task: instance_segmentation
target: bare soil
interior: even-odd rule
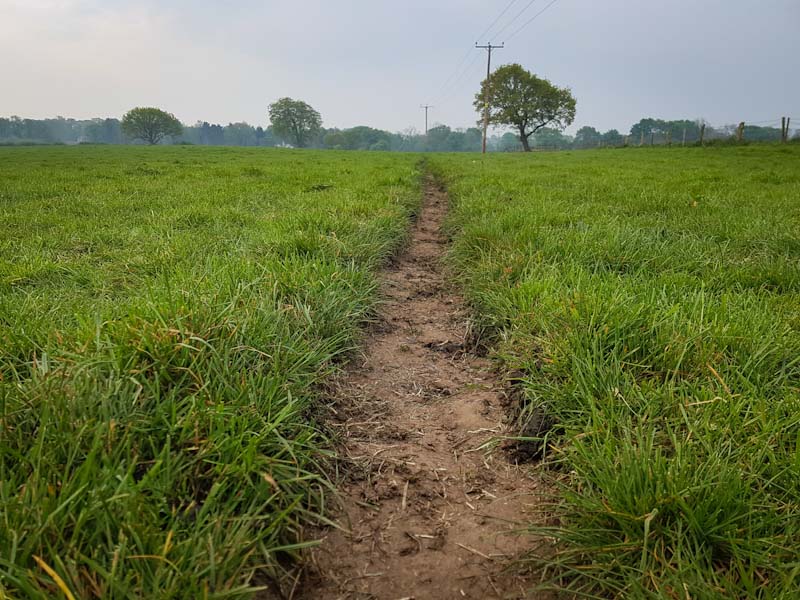
[[[378,599],[523,598],[534,582],[531,574],[522,572],[512,562],[534,542],[519,531],[536,518],[547,489],[533,466],[512,464],[507,454],[497,448],[497,440],[504,432],[503,387],[487,360],[468,353],[465,341],[468,319],[462,300],[445,282],[441,260],[447,241],[440,229],[448,208],[447,195],[428,179],[422,211],[413,228],[410,246],[385,273],[383,321],[366,342],[362,361],[357,360],[337,386],[336,403],[346,459],[352,465],[342,491],[342,508],[337,520],[339,527],[327,530],[321,544],[311,551],[305,577],[293,597],[307,599]]]

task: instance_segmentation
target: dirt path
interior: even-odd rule
[[[344,509],[338,520],[345,531],[331,529],[320,546],[312,552],[308,578],[298,596],[305,599],[382,599],[521,598],[532,583],[521,575],[503,570],[509,559],[525,549],[530,540],[513,533],[527,522],[540,499],[540,482],[530,469],[510,464],[502,451],[489,453],[481,446],[503,430],[500,384],[487,361],[464,352],[466,317],[461,299],[445,285],[440,261],[447,243],[440,229],[447,210],[447,196],[429,179],[422,213],[414,226],[412,244],[385,274],[383,324],[367,342],[362,365],[357,361],[337,390],[348,457],[357,465],[343,491]]]

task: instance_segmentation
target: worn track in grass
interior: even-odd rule
[[[516,532],[533,521],[544,494],[544,485],[531,467],[512,465],[500,450],[491,452],[486,448],[503,430],[502,388],[489,362],[466,351],[467,318],[462,301],[445,283],[441,261],[447,243],[441,229],[448,205],[446,194],[428,178],[422,212],[414,226],[410,246],[385,273],[383,322],[366,342],[364,356],[354,364],[336,388],[346,457],[354,466],[343,489],[343,508],[337,519],[342,529],[329,529],[320,546],[312,550],[304,584],[295,596],[307,599],[377,599],[522,598],[533,582],[528,575],[507,567],[532,541]]]

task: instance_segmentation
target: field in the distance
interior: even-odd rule
[[[65,147],[0,150],[0,596],[49,598],[59,595],[61,584],[78,597],[233,597],[247,595],[254,571],[274,569],[277,550],[291,551],[298,529],[321,508],[327,491],[319,469],[321,437],[310,414],[313,384],[330,371],[333,358],[352,347],[376,300],[374,270],[403,241],[409,215],[419,201],[416,158],[405,155],[327,153],[176,147]]]
[[[563,526],[542,531],[563,541],[554,557],[556,581],[582,593],[625,598],[789,598],[800,594],[800,147],[752,146],[727,148],[635,149],[526,156],[496,156],[484,163],[447,155],[430,161],[451,191],[454,246],[451,259],[464,285],[479,326],[495,343],[498,357],[518,378],[526,396],[521,422],[548,442],[546,457],[563,486],[555,510]]]

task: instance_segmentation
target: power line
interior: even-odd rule
[[[437,94],[440,94],[445,91],[447,87],[452,81],[454,76],[458,73],[460,68],[464,65],[466,61],[469,57],[472,52],[472,48],[470,48],[463,56],[459,62],[456,67],[451,73],[443,82],[437,90]]]
[[[474,54],[472,59],[461,71],[455,79],[453,79],[449,86],[441,89],[441,93],[434,101],[441,104],[443,100],[450,97],[457,88],[457,85],[470,70],[470,69],[475,63],[480,55],[476,53]],[[474,48],[470,48],[470,52],[474,52]]]
[[[447,92],[441,96],[437,101],[440,104],[452,97],[454,93],[460,89],[458,85],[466,74],[471,73],[470,68],[475,65],[480,55],[480,54],[475,53],[472,60],[467,65],[458,78],[455,79]]]
[[[542,10],[537,13],[511,34],[512,35],[508,37],[508,41],[512,39],[519,33],[524,29],[534,20],[547,10],[554,4],[559,0],[553,0],[542,9]]]
[[[527,10],[530,6],[534,4],[537,0],[530,0],[523,8],[523,9],[518,12],[515,17],[514,17],[493,37],[500,38],[500,35],[504,32],[520,18]]]
[[[435,95],[435,101],[440,102],[442,95],[451,87],[455,85],[469,68],[471,64],[467,65],[463,70],[459,71],[469,57],[474,48],[469,48],[458,63],[454,70],[450,74],[443,82],[438,89]],[[488,28],[476,38],[476,43],[489,32],[518,0],[512,0],[494,20]],[[535,0],[531,0],[526,6],[517,16],[523,13]]]
[[[518,0],[512,0],[506,7],[495,19],[484,32],[479,35],[476,39],[476,43],[485,37],[497,23],[506,13]]]
[[[457,85],[475,62],[477,56],[462,69],[469,55],[468,51],[462,58],[454,70],[444,81],[437,92],[436,102],[440,103],[445,99],[450,97],[457,89]],[[516,3],[519,0],[511,0],[483,32],[478,37],[478,41],[493,29]],[[538,0],[530,0],[494,37],[498,37],[516,22]],[[558,0],[551,0],[543,9],[535,14],[512,33],[508,40],[512,39],[533,21],[552,6]],[[491,74],[491,56],[492,50],[502,48],[505,44],[498,46],[490,43],[480,47],[476,41],[475,48],[488,49],[487,72],[487,82]],[[488,98],[485,98],[484,115],[483,149],[485,153],[488,124]],[[426,132],[427,130],[427,107],[426,109]]]

